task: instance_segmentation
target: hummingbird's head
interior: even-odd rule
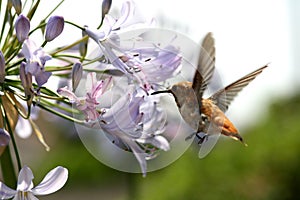
[[[166,90],[153,92],[152,95],[163,93],[169,93],[173,95],[177,104],[179,108],[182,107],[183,104],[186,103],[191,96],[192,95],[194,95],[194,92],[192,88],[192,83],[190,82],[184,81],[186,82],[180,82],[173,85],[170,89]]]

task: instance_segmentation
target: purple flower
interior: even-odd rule
[[[30,73],[26,73],[26,63],[24,62],[22,62],[20,66],[20,78],[22,85],[24,89],[24,94],[25,92],[26,97],[30,97],[32,94],[32,75]]]
[[[77,88],[82,77],[83,71],[83,69],[81,63],[76,63],[73,65],[72,72],[72,85],[73,91],[77,89],[75,88]]]
[[[30,200],[34,200],[38,199],[34,196],[44,195],[47,195],[55,192],[63,187],[66,182],[68,178],[68,171],[66,168],[59,166],[49,172],[42,181],[42,182],[35,187],[33,187],[33,183],[32,181],[34,177],[30,168],[26,166],[24,166],[21,170],[18,177],[18,182],[17,189],[15,190],[10,188],[4,184],[5,183],[0,182],[0,198],[3,199],[10,199],[14,197],[15,200],[21,200],[26,199]]]
[[[113,34],[121,29],[127,28],[130,26],[136,26],[136,25],[148,23],[146,19],[141,15],[139,11],[135,9],[135,5],[133,1],[125,1],[122,6],[121,11],[121,16],[117,19],[107,14],[104,18],[103,23],[99,31],[92,31],[86,27],[86,31],[89,36],[98,43],[101,41],[105,40],[107,38],[112,34]]]
[[[64,28],[64,18],[61,16],[51,16],[46,26],[45,39],[47,42],[51,41],[61,34]]]
[[[97,111],[97,107],[99,103],[96,99],[100,96],[107,90],[111,83],[112,79],[112,77],[108,78],[105,80],[97,81],[96,78],[96,73],[92,72],[94,73],[88,73],[87,78],[86,91],[86,95],[83,97],[78,97],[71,91],[67,88],[67,86],[63,88],[59,88],[57,92],[61,95],[67,97],[71,103],[74,103],[78,109],[82,111],[85,115],[86,121],[95,120],[100,116],[99,112]]]
[[[86,32],[91,38],[97,42],[104,55],[111,64],[126,75],[130,81],[138,82],[141,87],[148,91],[153,88],[153,85],[166,80],[178,74],[180,70],[182,58],[179,53],[179,49],[170,44],[162,48],[159,44],[143,42],[143,37],[139,38],[139,41],[133,41],[132,43],[131,49],[127,47],[122,47],[122,42],[119,37],[118,31],[125,28],[133,27],[142,23],[145,25],[146,20],[139,16],[132,1],[126,1],[123,5],[120,18],[116,19],[108,15],[105,16],[103,24],[99,31],[93,31],[87,28],[86,27]],[[139,48],[135,48],[136,43],[139,43]],[[143,33],[146,34],[152,30],[146,31]]]
[[[94,123],[95,124],[89,123],[87,125],[94,128],[99,126],[112,138],[114,144],[122,148],[124,145],[132,151],[139,163],[143,174],[145,177],[147,170],[147,164],[145,161],[155,157],[158,149],[166,151],[170,148],[168,141],[161,135],[164,129],[166,118],[163,111],[157,107],[157,97],[151,96],[146,96],[146,93],[142,90],[132,92],[132,86],[127,93],[101,115],[99,117]]]
[[[174,47],[173,45],[169,45],[163,48],[161,48],[156,46],[152,47],[148,47],[136,49],[132,49],[131,52],[125,51],[123,57],[123,63],[125,63],[129,72],[132,72],[133,75],[142,87],[147,90],[153,89],[153,85],[167,80],[168,79],[173,77],[179,73],[181,69],[181,64],[182,58],[179,53],[179,49]]]
[[[21,0],[12,0],[13,7],[15,8],[17,14],[19,15],[21,13],[22,9],[22,4]]]
[[[51,75],[51,72],[46,72],[44,68],[46,61],[51,59],[51,56],[44,52],[42,48],[41,47],[37,47],[34,41],[30,40],[31,39],[26,39],[23,44],[22,48],[22,52],[26,59],[26,65],[25,70],[26,74],[29,73],[33,75],[39,87],[46,83]]]
[[[29,19],[22,14],[20,15],[19,15],[15,23],[15,25],[16,35],[19,41],[20,42],[24,42],[28,37],[28,36],[30,29],[30,23]]]
[[[3,152],[8,145],[10,141],[10,136],[8,132],[4,129],[0,128],[0,156],[1,156]]]
[[[0,51],[0,83],[3,83],[5,79],[6,72],[5,71],[5,61],[2,51]]]
[[[102,3],[102,18],[103,20],[105,16],[109,11],[111,7],[112,1],[112,0],[103,0]]]

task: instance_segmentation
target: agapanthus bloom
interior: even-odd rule
[[[28,18],[22,14],[20,15],[19,15],[15,23],[15,27],[17,39],[20,41],[18,42],[24,42],[28,37],[28,36],[30,29],[30,22]]]
[[[150,90],[152,85],[166,80],[167,79],[172,77],[179,72],[181,64],[181,56],[179,53],[179,49],[170,44],[162,47],[158,44],[144,42],[144,46],[141,45],[137,48],[134,47],[135,42],[132,43],[133,47],[130,49],[122,47],[122,45],[117,32],[121,29],[138,24],[147,22],[135,16],[135,8],[132,2],[129,1],[124,3],[121,12],[122,14],[120,18],[116,20],[107,14],[99,31],[92,31],[86,27],[86,32],[91,38],[97,42],[102,52],[112,65],[125,74],[130,80],[134,79],[138,81],[141,87],[147,90]],[[143,40],[143,37],[138,39]],[[143,41],[139,43],[143,44]]]
[[[26,39],[23,44],[22,49],[22,53],[26,59],[26,64],[25,69],[26,73],[29,73],[34,76],[37,83],[39,87],[46,83],[51,75],[51,72],[46,72],[45,69],[45,65],[46,61],[50,60],[51,56],[46,53],[42,48],[37,46],[31,39]]]
[[[179,49],[171,45],[162,48],[158,46],[154,46],[152,47],[148,47],[135,49],[131,49],[129,53],[128,51],[123,52],[122,60],[126,65],[131,72],[132,70],[132,75],[137,79],[140,85],[144,88],[148,90],[156,84],[164,81],[168,79],[173,77],[178,74],[181,68],[181,64],[182,58],[179,53]]]
[[[6,72],[5,71],[5,61],[2,51],[0,51],[0,83],[3,83],[5,79]]]
[[[46,195],[53,193],[62,188],[66,182],[68,177],[68,171],[66,168],[59,166],[49,172],[42,181],[41,183],[34,187],[32,181],[34,177],[32,172],[30,168],[25,165],[21,170],[19,174],[18,179],[17,189],[15,190],[8,187],[4,183],[0,182],[0,199],[10,199],[14,197],[14,200],[38,200],[35,196]]]
[[[106,40],[107,38],[117,32],[121,29],[121,30],[130,26],[132,26],[145,23],[148,21],[147,20],[141,16],[139,12],[135,9],[135,5],[133,1],[125,1],[122,6],[121,11],[121,16],[117,19],[107,14],[105,15],[102,26],[101,27],[98,31],[92,31],[88,28],[86,28],[86,31],[89,36],[97,42]]]
[[[49,42],[53,40],[62,33],[62,32],[64,28],[64,18],[61,16],[51,16],[48,22],[47,22],[45,35],[45,39],[48,43]]]
[[[114,144],[126,150],[132,151],[140,164],[143,175],[145,176],[147,171],[147,165],[146,160],[153,158],[158,150],[162,150],[166,151],[170,149],[168,141],[160,134],[163,132],[166,120],[165,113],[157,107],[157,98],[153,96],[147,96],[143,89],[132,91],[132,88],[122,97],[101,115],[99,117],[95,123],[99,123],[100,127],[108,134]],[[96,127],[94,124],[92,127]]]
[[[0,156],[1,156],[3,152],[8,145],[9,143],[11,138],[10,137],[9,133],[4,129],[0,128]]]
[[[58,93],[63,96],[67,97],[71,103],[74,103],[78,110],[81,110],[85,115],[86,121],[92,120],[96,120],[99,116],[99,112],[97,109],[98,103],[97,98],[103,94],[108,88],[111,83],[112,78],[111,77],[106,79],[106,80],[97,81],[95,72],[91,73],[88,73],[87,77],[86,86],[86,92],[85,96],[81,97],[77,97],[73,92],[66,87],[58,89]]]

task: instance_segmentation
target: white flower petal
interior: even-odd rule
[[[66,168],[59,166],[49,172],[42,181],[41,183],[31,190],[34,195],[45,195],[56,192],[58,190],[62,188],[66,182],[68,177],[68,171]]]
[[[10,188],[1,182],[0,183],[0,199],[9,199],[15,196],[17,192],[17,191]]]
[[[19,191],[13,199],[14,200],[40,200],[34,196],[31,192],[27,192],[26,195],[26,197],[24,193],[20,192]]]
[[[168,151],[170,148],[169,142],[162,136],[157,136],[153,137],[149,137],[145,139],[138,139],[137,141],[142,143],[149,144],[150,144],[156,147],[165,151]]]
[[[87,26],[85,29],[85,31],[89,37],[93,39],[96,43],[100,43],[98,42],[102,40],[105,39],[106,35],[105,32],[95,31],[90,30]]]
[[[135,142],[129,139],[122,138],[124,139],[124,140],[128,145],[132,151],[140,165],[142,173],[143,173],[143,177],[145,177],[147,172],[147,164],[146,160],[147,154],[145,153],[144,152]]]
[[[32,56],[34,51],[38,48],[37,47],[34,41],[30,40],[31,39],[26,39],[23,44],[22,48],[22,52],[25,57],[27,60],[31,59]]]
[[[15,130],[18,136],[24,139],[28,138],[32,133],[32,127],[28,120],[24,119],[23,117],[19,117]]]
[[[66,86],[62,88],[60,88],[56,91],[61,95],[67,97],[71,103],[73,103],[77,101],[78,99],[76,95],[72,92],[69,90],[67,86]]]
[[[21,170],[18,177],[18,181],[17,190],[20,191],[30,191],[33,186],[32,180],[34,177],[31,170],[28,166],[24,166]]]
[[[123,3],[121,10],[121,16],[113,26],[112,28],[113,30],[116,29],[120,28],[130,17],[131,16],[132,16],[134,11],[134,7],[133,2],[129,1],[127,1]]]

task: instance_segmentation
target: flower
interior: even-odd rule
[[[26,59],[26,65],[25,70],[27,75],[28,72],[34,76],[37,83],[39,87],[46,83],[51,75],[51,72],[46,72],[44,68],[46,61],[51,59],[51,56],[44,52],[42,48],[41,47],[37,47],[33,40],[29,40],[31,39],[26,39],[23,44],[22,48],[22,52]]]
[[[112,1],[112,0],[103,0],[102,3],[102,18],[103,20],[105,16],[109,11],[111,7]]]
[[[30,73],[26,73],[26,63],[24,62],[22,62],[20,66],[20,77],[21,83],[24,89],[24,92],[27,98],[30,98],[32,95],[32,75]]]
[[[22,9],[22,4],[21,0],[12,0],[13,7],[15,8],[17,14],[19,15],[21,13]]]
[[[14,197],[15,200],[34,200],[38,199],[35,196],[51,194],[62,188],[66,182],[68,177],[68,171],[66,168],[59,166],[50,171],[45,177],[40,184],[39,184],[35,187],[33,187],[33,183],[32,181],[34,177],[30,168],[26,166],[24,166],[21,170],[19,174],[18,179],[17,189],[15,190],[10,188],[4,184],[5,183],[0,182],[0,198],[3,199],[9,199],[13,197]]]
[[[51,41],[61,34],[64,28],[64,18],[61,16],[51,16],[46,26],[45,40],[48,42]]]
[[[155,157],[158,150],[162,150],[166,151],[170,149],[169,143],[164,137],[160,135],[163,132],[166,120],[166,117],[162,111],[157,108],[157,98],[153,96],[146,96],[145,90],[140,89],[136,90],[132,89],[135,87],[130,87],[130,90],[114,104],[101,115],[99,117],[94,123],[95,124],[89,123],[87,125],[94,128],[98,127],[97,124],[108,134],[108,138],[111,138],[112,142],[119,147],[133,152],[140,165],[143,176],[146,176],[147,169],[147,165],[146,161]]]
[[[5,60],[2,52],[0,49],[0,83],[3,83],[5,79],[6,72],[5,71]]]
[[[104,18],[103,23],[99,31],[93,31],[91,30],[87,27],[85,27],[85,30],[90,37],[98,43],[105,40],[116,32],[127,27],[145,23],[147,22],[145,18],[141,16],[139,12],[135,9],[135,5],[133,1],[125,1],[122,5],[121,12],[121,16],[117,19],[107,14],[106,14]]]
[[[20,15],[19,15],[15,23],[15,25],[16,35],[19,41],[20,42],[24,42],[28,37],[28,36],[30,29],[30,22],[28,18],[22,14]]]
[[[63,88],[59,88],[57,92],[61,95],[67,97],[71,103],[75,103],[76,107],[80,110],[85,114],[86,121],[92,120],[96,120],[98,118],[99,114],[99,113],[96,108],[99,103],[98,104],[97,98],[103,94],[108,88],[110,85],[112,81],[112,77],[110,77],[105,80],[97,81],[96,78],[96,74],[97,73],[93,72],[92,73],[88,73],[87,77],[86,88],[86,95],[83,97],[78,97],[71,91],[67,88],[67,86]]]
[[[148,91],[153,88],[153,85],[179,74],[182,58],[179,53],[179,49],[170,44],[162,48],[159,44],[150,44],[146,42],[138,42],[142,47],[127,49],[120,46],[120,40],[118,34],[118,30],[142,23],[146,24],[146,21],[142,18],[137,17],[134,5],[131,1],[126,1],[123,5],[121,12],[121,16],[119,19],[115,19],[108,15],[105,16],[103,24],[99,31],[93,31],[86,27],[85,30],[88,35],[98,44],[102,52],[112,65],[122,72],[131,80],[136,79],[141,86]],[[151,28],[149,31],[145,31],[145,34],[151,31]],[[139,38],[139,40],[143,40],[143,38]],[[134,46],[137,41],[132,44]]]
[[[0,156],[1,156],[3,152],[8,145],[10,141],[10,136],[8,132],[4,129],[0,128]]]
[[[78,86],[82,77],[83,69],[81,63],[76,63],[73,65],[72,72],[72,85],[73,91],[76,90],[76,89]]]
[[[134,49],[127,51],[121,52],[124,54],[122,57],[123,62],[127,65],[127,69],[129,69],[132,73],[133,71],[133,75],[142,87],[147,90],[153,89],[153,85],[164,81],[168,79],[173,77],[178,74],[181,68],[181,64],[182,58],[179,53],[179,49],[172,45],[168,45],[162,48],[158,46],[149,47]]]

